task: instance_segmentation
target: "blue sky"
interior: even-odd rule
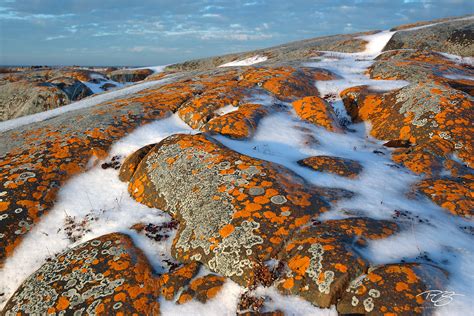
[[[0,64],[99,65],[161,65],[202,57],[261,48],[296,40],[326,35],[388,28],[400,24],[451,16],[456,16],[474,13],[474,0],[322,0],[318,1],[286,0],[129,0],[0,0]]]

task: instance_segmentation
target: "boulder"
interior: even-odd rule
[[[179,230],[173,243],[172,254],[182,262],[199,261],[212,271],[227,277],[242,285],[254,284],[256,280],[256,267],[265,267],[264,262],[276,256],[281,244],[294,230],[308,222],[311,218],[327,210],[329,206],[328,199],[322,194],[316,194],[300,177],[281,166],[239,154],[225,147],[216,141],[203,135],[189,135],[179,134],[168,137],[152,148],[139,164],[130,180],[129,193],[140,203],[161,209],[169,213],[180,222]],[[335,196],[330,189],[327,195]],[[318,188],[321,192],[327,189]]]
[[[241,139],[250,138],[254,133],[261,118],[269,112],[264,106],[257,104],[245,104],[240,106],[239,106],[237,110],[217,117],[210,120],[207,124],[203,126],[202,131],[227,136],[236,139]]]
[[[323,99],[316,96],[310,96],[297,100],[292,103],[293,107],[297,114],[301,119],[309,122],[315,125],[323,127],[330,131],[339,131],[340,128],[337,122],[337,118],[335,113],[331,105]]]
[[[70,101],[74,101],[79,100],[88,96],[92,95],[93,93],[89,88],[80,81],[76,79],[68,77],[60,77],[47,81],[53,84],[66,93]]]
[[[335,174],[341,176],[351,178],[356,178],[360,174],[363,169],[361,164],[354,160],[337,157],[325,156],[312,156],[298,161],[298,164],[305,166],[317,171],[323,172],[327,172]]]
[[[158,292],[158,280],[154,275],[151,267],[142,252],[134,246],[129,236],[117,233],[112,233],[89,241],[67,250],[50,259],[39,269],[27,278],[6,304],[2,314],[6,315],[51,314],[93,314],[104,315],[112,312],[125,314],[159,314],[159,304],[156,299]]]
[[[428,315],[433,313],[435,306],[429,299],[427,290],[435,290],[442,291],[445,287],[447,280],[445,272],[437,267],[426,264],[410,263],[384,265],[373,268],[367,273],[352,281],[348,288],[343,294],[342,298],[337,304],[337,309],[340,314],[389,315]]]
[[[136,82],[141,81],[145,79],[153,73],[154,72],[150,69],[119,69],[121,70],[116,70],[109,73],[108,72],[108,77],[112,80],[119,82],[125,83],[130,82]]]
[[[461,19],[434,24],[430,26],[404,30],[397,31],[382,50],[387,51],[397,49],[420,49],[444,52],[461,56],[474,56],[474,24],[473,19]]]
[[[299,295],[316,306],[327,308],[336,303],[352,279],[367,271],[368,264],[357,252],[354,245],[365,245],[365,239],[378,239],[388,237],[397,231],[397,225],[393,222],[377,220],[366,218],[351,218],[340,220],[331,220],[321,223],[317,222],[300,230],[286,243],[284,251],[281,252],[280,261],[286,265],[286,272],[277,282],[279,290],[285,294]]]
[[[65,92],[55,85],[50,83],[38,83],[22,81],[17,81],[0,85],[0,121],[3,121],[52,109],[68,104],[70,100],[68,96]]]

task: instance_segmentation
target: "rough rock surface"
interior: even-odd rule
[[[58,191],[72,177],[95,166],[119,168],[121,160],[102,161],[113,144],[139,127],[170,116],[194,129],[191,134],[174,134],[157,143],[145,146],[124,159],[118,177],[127,184],[130,196],[140,203],[166,211],[173,220],[151,224],[147,218],[132,226],[134,239],[157,242],[160,249],[141,248],[154,256],[156,275],[141,252],[126,235],[115,233],[90,240],[50,258],[22,284],[9,300],[3,313],[44,314],[94,313],[159,314],[159,300],[165,304],[203,303],[219,297],[229,279],[246,288],[240,295],[237,312],[246,315],[284,315],[279,311],[263,313],[266,296],[253,296],[259,287],[271,287],[282,294],[296,295],[319,307],[335,306],[340,314],[405,315],[430,313],[427,297],[419,294],[430,288],[443,289],[447,282],[445,272],[434,265],[455,269],[456,261],[446,263],[422,253],[420,257],[386,261],[374,266],[370,252],[374,244],[392,241],[417,225],[428,228],[437,220],[454,216],[471,217],[473,208],[472,135],[472,98],[474,87],[472,66],[434,52],[439,42],[458,54],[470,54],[472,19],[411,30],[397,33],[390,45],[398,45],[402,48],[382,53],[366,72],[372,79],[399,79],[408,81],[408,86],[387,92],[371,90],[363,86],[348,88],[340,94],[352,122],[370,122],[372,136],[380,140],[380,147],[351,127],[338,125],[333,108],[338,96],[320,95],[318,81],[347,80],[327,70],[303,66],[310,58],[325,55],[318,50],[362,51],[366,40],[359,34],[333,36],[291,43],[259,51],[187,62],[168,67],[165,72],[148,76],[146,80],[167,79],[141,91],[42,121],[1,132],[0,153],[0,243],[0,265],[15,253],[24,238],[56,203]],[[351,203],[356,193],[338,188],[313,186],[322,175],[313,171],[306,181],[289,169],[301,164],[318,171],[334,173],[351,179],[332,177],[335,182],[353,187],[367,178],[358,176],[369,155],[379,167],[383,160],[377,156],[388,152],[395,163],[382,162],[407,174],[403,166],[416,173],[414,204],[426,205],[425,196],[452,214],[441,213],[425,218],[406,211],[380,205],[380,217],[369,218],[375,209],[339,209],[338,201]],[[304,151],[285,161],[285,166],[261,159],[258,144],[243,154],[231,149],[248,146],[261,121],[277,113],[276,117],[289,116],[288,126],[305,144]],[[43,69],[25,74],[8,72],[0,76],[0,88],[23,84],[57,90],[65,98],[84,97],[83,93],[76,94],[77,81],[101,84],[92,71]],[[364,152],[365,147],[350,160],[324,154],[324,140],[312,136],[316,132],[346,141],[353,139],[384,151]],[[215,67],[227,62],[257,55],[265,55],[269,60],[257,65],[242,67]],[[448,229],[461,229],[472,236],[471,225],[457,226],[466,218],[454,218]],[[170,246],[172,250],[162,257],[159,251]],[[150,208],[150,215],[169,216]],[[465,256],[449,245],[454,256]],[[328,130],[317,129],[302,120]],[[262,130],[268,131],[268,124],[261,124]],[[128,201],[146,212],[147,208]],[[412,203],[399,195],[405,205]]]
[[[350,159],[346,159],[338,157],[324,156],[312,156],[314,157],[309,157],[302,160],[298,161],[299,164],[321,172],[327,172],[335,174],[341,176],[350,178],[354,178],[358,176],[363,169],[363,167],[356,161]]]
[[[54,84],[40,83],[41,84],[18,81],[19,82],[7,83],[0,86],[0,120],[3,121],[15,118],[22,116],[36,113],[62,106],[70,102],[68,95]]]
[[[220,276],[211,274],[194,279],[189,285],[188,288],[183,291],[178,300],[178,303],[183,304],[193,299],[198,301],[204,303],[213,298],[218,294],[226,280],[225,277]]]
[[[286,245],[280,259],[288,264],[286,273],[279,282],[279,287],[284,293],[299,295],[317,306],[326,307],[336,303],[351,280],[355,279],[359,275],[365,273],[368,267],[367,263],[355,250],[355,244],[364,245],[366,239],[377,239],[389,236],[397,231],[397,227],[394,223],[387,221],[379,221],[366,218],[353,218],[342,220],[332,220],[320,223],[316,223],[297,232]]]
[[[115,81],[124,83],[127,82],[134,82],[141,81],[145,79],[152,74],[153,74],[153,71],[149,69],[120,69],[122,70],[117,70],[113,71],[108,74],[109,78],[110,78]]]
[[[81,244],[52,258],[26,280],[10,299],[2,312],[6,315],[16,315],[77,313],[106,315],[112,312],[125,314],[159,314],[159,303],[155,300],[158,289],[158,282],[141,250],[137,249],[129,237],[122,234],[114,233],[97,238]]]
[[[181,223],[172,250],[175,257],[182,262],[198,261],[206,265],[210,270],[226,276],[243,285],[256,283],[255,267],[262,266],[265,261],[275,257],[282,243],[294,230],[308,222],[310,218],[328,210],[329,204],[323,196],[313,195],[310,189],[305,188],[305,182],[301,178],[280,166],[259,160],[231,151],[217,142],[202,135],[185,135],[181,134],[168,137],[151,149],[139,165],[130,180],[129,192],[138,202],[167,211]],[[198,207],[200,212],[194,213]]]
[[[406,263],[404,264],[393,264],[377,267],[352,282],[345,292],[342,299],[337,303],[337,308],[340,313],[347,314],[384,315],[421,315],[430,314],[433,309],[432,303],[428,303],[428,297],[425,291],[433,289],[443,289],[447,279],[444,271],[436,267],[425,264]]]
[[[456,21],[451,21],[447,23],[442,22],[436,25],[429,27],[422,27],[411,30],[402,30],[394,34],[383,50],[386,51],[396,49],[423,49],[427,50],[440,51],[461,56],[474,56],[474,22],[472,18]]]
[[[403,88],[385,93],[371,91],[363,86],[350,88],[341,92],[345,107],[354,122],[370,121],[372,126],[371,135],[379,139],[408,141],[412,146],[395,150],[392,154],[393,160],[404,165],[415,173],[423,173],[431,178],[419,184],[420,190],[436,203],[446,208],[453,214],[469,217],[473,215],[474,199],[469,193],[472,189],[473,144],[474,130],[472,124],[473,118],[473,97],[464,91],[472,82],[465,82],[462,90],[442,75],[457,74],[472,75],[472,71],[467,67],[462,67],[436,54],[417,52],[391,52],[381,55],[380,59],[397,66],[385,68],[377,63],[369,70],[372,76],[382,79],[404,79],[413,82]],[[454,160],[453,155],[459,157],[463,163]],[[463,177],[459,177],[457,170],[462,170]]]
[[[331,105],[327,102],[321,98],[316,96],[310,96],[298,100],[293,102],[293,107],[300,118],[311,123],[325,128],[330,131],[336,131],[341,129],[338,125],[336,115]]]
[[[245,104],[238,107],[238,110],[228,113],[210,120],[202,129],[203,131],[226,136],[236,139],[250,138],[255,131],[259,120],[268,113],[264,106],[257,104]]]
[[[66,113],[52,119],[5,132],[1,135],[11,141],[0,143],[0,175],[6,180],[3,184],[4,196],[0,202],[0,211],[4,213],[0,244],[2,261],[12,252],[21,239],[53,204],[58,189],[64,181],[85,169],[90,158],[104,158],[110,145],[137,127],[158,119],[166,117],[175,111],[189,126],[203,126],[213,117],[218,115],[214,111],[226,106],[229,101],[212,99],[211,103],[205,103],[207,96],[215,96],[220,89],[235,86],[235,91],[247,91],[237,93],[234,100],[237,104],[242,103],[250,93],[256,93],[284,100],[291,99],[306,93],[313,95],[318,92],[313,84],[314,80],[327,80],[329,72],[303,68],[299,70],[292,67],[281,67],[277,68],[221,69],[202,73],[197,76],[193,74],[175,75],[173,82],[147,89],[125,98],[108,101],[90,108]]]

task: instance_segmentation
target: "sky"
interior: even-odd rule
[[[291,41],[328,35],[390,28],[396,25],[451,16],[459,16],[474,13],[474,0],[245,0],[22,0],[0,0],[0,65],[113,65],[136,66],[164,65],[201,57],[213,56],[267,47]]]

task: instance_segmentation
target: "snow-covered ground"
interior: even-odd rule
[[[395,210],[407,212],[411,217],[424,220],[407,220],[403,231],[388,238],[370,242],[363,255],[375,264],[418,260],[425,255],[452,274],[446,288],[459,294],[452,303],[436,311],[437,315],[465,315],[471,311],[474,288],[474,245],[458,227],[472,224],[463,219],[454,217],[427,199],[412,200],[405,197],[411,185],[422,178],[393,163],[390,157],[390,150],[382,146],[382,142],[369,137],[370,125],[363,123],[349,126],[353,132],[333,133],[300,120],[288,104],[288,112],[275,113],[261,120],[253,138],[246,141],[233,140],[222,136],[215,137],[229,148],[247,155],[284,165],[315,185],[343,188],[355,192],[357,197],[341,201],[329,212],[323,215],[322,220],[344,218],[348,209],[361,215],[379,219],[393,219]],[[104,234],[118,231],[130,234],[158,272],[167,267],[163,260],[169,258],[171,237],[167,242],[157,243],[130,230],[130,226],[138,222],[158,224],[170,219],[167,214],[157,209],[150,209],[129,198],[126,184],[118,181],[118,170],[101,168],[102,161],[94,161],[86,172],[73,178],[60,189],[56,205],[29,233],[0,272],[5,300],[9,297],[25,278],[42,265],[46,258],[69,247]],[[348,87],[365,84],[381,90],[400,88],[408,83],[401,81],[370,80],[364,73],[394,33],[382,32],[364,37],[368,44],[365,52],[353,54],[325,52],[324,56],[304,65],[328,69],[339,75],[341,79],[317,82],[317,87],[323,96],[334,96],[329,99],[342,120],[347,117],[338,93]],[[175,115],[139,128],[113,145],[106,162],[117,156],[124,157],[145,145],[158,142],[168,136],[177,133],[196,133]],[[235,315],[238,299],[244,289],[229,280],[221,292],[206,304],[195,302],[180,305],[159,299],[163,315]],[[314,155],[329,155],[355,159],[363,165],[364,170],[358,179],[351,180],[330,174],[316,172],[298,165],[295,161]],[[320,309],[297,297],[280,295],[273,287],[255,289],[255,294],[268,296],[272,299],[265,304],[265,310],[279,309],[290,315],[337,315],[335,308]],[[59,115],[67,111],[94,105],[112,98],[133,93],[164,81],[144,83],[101,95],[54,110],[0,124],[0,131]],[[67,217],[82,219],[89,215],[96,217],[82,238],[73,244],[67,237],[63,228]],[[275,100],[256,95],[251,102],[271,105]],[[219,114],[229,113],[237,108],[229,106],[222,109]],[[319,142],[308,144],[308,137],[315,137]],[[243,60],[235,63],[250,65],[253,61]]]
[[[135,68],[131,68],[132,70],[135,69],[149,69],[153,71],[154,73],[158,73],[163,72],[166,67],[171,65],[173,64],[168,64],[166,65],[153,66],[141,67]]]
[[[81,82],[85,85],[95,94],[101,93],[105,91],[114,90],[122,88],[129,84],[117,82],[109,79],[105,76],[100,74],[91,74],[92,79],[96,81],[97,82],[89,81],[83,81]],[[106,84],[110,84],[115,86],[114,88],[110,89],[105,89],[102,87]]]
[[[244,66],[248,66],[266,61],[268,58],[265,56],[255,55],[257,56],[250,57],[242,60],[236,61],[231,62],[223,64],[217,67],[227,67]]]

